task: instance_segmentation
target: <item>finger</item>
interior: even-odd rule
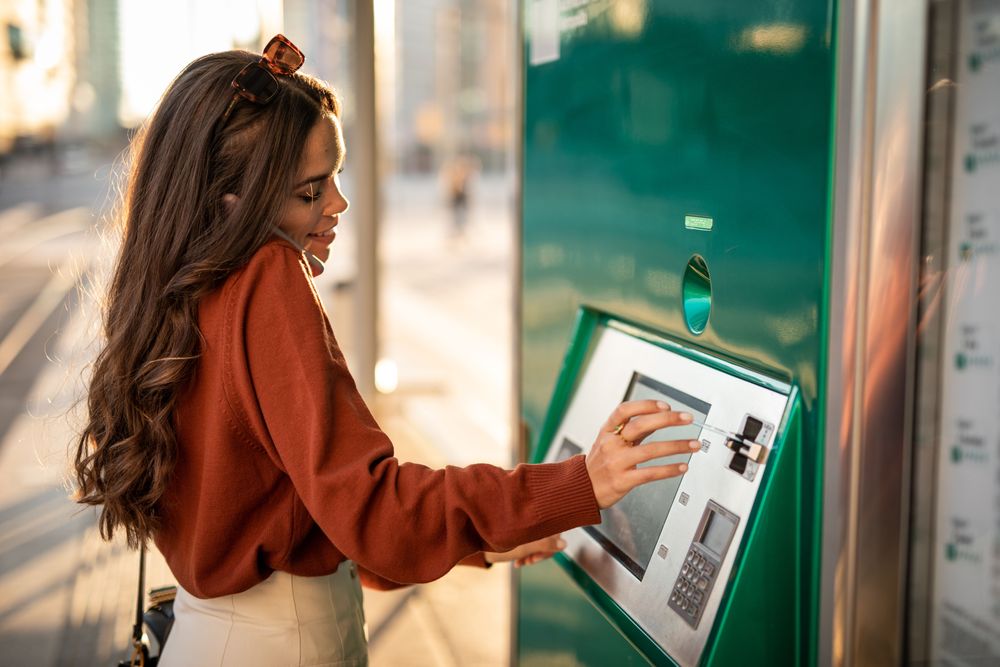
[[[633,488],[640,485],[669,478],[681,476],[687,471],[688,465],[685,463],[651,466],[636,469],[627,474],[629,482]]]
[[[641,446],[630,448],[623,456],[623,461],[630,467],[656,459],[672,456],[687,454],[700,450],[701,442],[697,440],[678,440],[674,441],[658,441],[647,443]]]
[[[536,553],[523,559],[525,565],[532,565],[552,557],[555,553]]]
[[[664,428],[688,425],[693,421],[693,416],[687,412],[680,412],[668,411],[638,416],[631,420],[621,432],[622,437],[631,442],[638,443],[656,431]]]
[[[621,424],[626,422],[633,417],[640,415],[670,410],[670,406],[666,402],[649,399],[647,400],[631,401],[620,403],[611,414],[604,425],[603,430],[607,432],[612,432]]]
[[[565,542],[561,539],[561,534],[557,534],[536,541],[530,544],[538,551],[557,551],[565,547]]]

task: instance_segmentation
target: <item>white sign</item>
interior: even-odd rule
[[[963,3],[957,52],[958,65],[951,186],[951,202],[944,343],[942,358],[942,398],[937,469],[937,511],[935,525],[931,664],[1000,664],[1000,29],[1000,0],[967,0]]]

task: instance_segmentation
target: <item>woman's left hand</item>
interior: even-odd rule
[[[509,551],[500,553],[494,552],[483,552],[487,563],[507,562],[512,561],[515,567],[535,564],[552,556],[566,547],[565,541],[558,534],[524,544]]]

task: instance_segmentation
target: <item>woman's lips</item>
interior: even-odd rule
[[[332,227],[327,230],[320,232],[308,234],[307,236],[310,240],[315,241],[329,243],[335,238],[335,228]]]

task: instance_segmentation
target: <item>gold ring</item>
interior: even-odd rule
[[[613,435],[621,435],[622,432],[625,426],[624,422],[618,425],[613,431]]]

